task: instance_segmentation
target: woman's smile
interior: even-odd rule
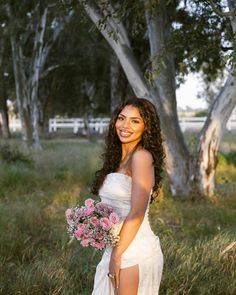
[[[123,137],[128,137],[133,134],[131,133],[133,132],[131,132],[124,130],[120,130],[120,136]]]

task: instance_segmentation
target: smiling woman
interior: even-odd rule
[[[92,192],[99,195],[102,202],[113,208],[120,218],[119,234],[120,238],[119,245],[112,247],[107,247],[100,262],[97,266],[94,283],[93,295],[158,295],[163,265],[163,257],[158,237],[152,232],[148,218],[149,204],[158,194],[163,166],[164,154],[159,119],[155,108],[148,100],[134,98],[128,100],[122,104],[115,110],[110,123],[108,133],[106,140],[106,149],[104,155],[104,161],[102,169],[97,172],[92,189]]]
[[[121,142],[127,146],[128,143],[131,148],[134,148],[138,143],[141,140],[142,134],[144,130],[144,121],[141,116],[138,109],[137,108],[132,106],[133,105],[128,105],[124,107],[124,108],[121,112],[118,117],[115,125],[117,134]]]

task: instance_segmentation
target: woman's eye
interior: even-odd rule
[[[136,120],[131,121],[136,124],[136,123],[140,123],[138,122],[140,121]]]
[[[123,120],[123,117],[118,117],[118,120],[121,120],[119,121]]]

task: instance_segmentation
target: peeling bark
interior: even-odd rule
[[[1,129],[2,137],[6,139],[10,138],[9,120],[8,115],[7,98],[7,94],[4,77],[4,64],[3,60],[4,50],[4,36],[2,36],[2,38],[0,40],[0,88],[1,86],[0,93],[0,105],[1,125]]]
[[[221,140],[226,127],[227,122],[236,104],[236,80],[234,75],[230,74],[224,86],[218,96],[215,100],[211,107],[206,121],[203,128],[200,133],[198,143],[196,150],[196,158],[194,178],[195,185],[198,187],[200,194],[210,196],[214,195],[215,181],[215,177],[216,169],[218,162],[218,153]]]

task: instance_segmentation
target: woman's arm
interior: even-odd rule
[[[145,213],[148,203],[151,190],[154,184],[154,169],[152,164],[153,160],[151,153],[143,149],[140,149],[133,154],[131,167],[132,173],[132,180],[131,203],[131,207],[130,211],[123,224],[122,228],[120,232],[120,241],[118,246],[114,247],[111,257],[109,269],[109,273],[115,274],[116,282],[116,288],[119,284],[119,276],[121,256],[130,244],[134,238],[144,218]]]

